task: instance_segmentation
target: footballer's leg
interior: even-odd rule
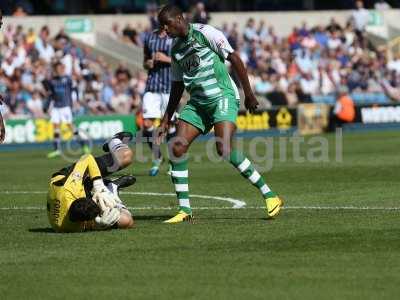
[[[188,163],[186,154],[192,142],[201,132],[200,130],[191,124],[183,120],[180,120],[177,125],[177,135],[171,140],[171,144],[169,145],[170,161],[172,167],[171,176],[179,203],[179,213],[174,217],[164,222],[166,223],[180,223],[180,222],[192,219],[192,211],[190,205],[188,179]]]
[[[75,127],[72,123],[68,123],[69,130],[72,132],[73,132],[73,138],[78,142],[81,147],[83,152],[86,154],[90,154],[91,152],[87,142],[87,138],[82,136],[79,131],[77,127]]]
[[[146,138],[146,141],[150,148],[152,152],[153,158],[152,162],[152,166],[149,172],[150,177],[151,176],[155,176],[158,174],[160,166],[162,162],[162,156],[160,148],[160,146],[153,143],[154,127],[154,123],[155,119],[151,118],[148,118],[143,120],[143,137]]]
[[[47,155],[48,158],[53,158],[57,157],[61,155],[61,139],[60,128],[60,124],[61,123],[56,122],[52,123],[53,129],[53,144],[54,150]],[[54,118],[53,116],[52,114],[52,118]],[[51,113],[55,114],[54,112]]]
[[[96,161],[98,164],[103,177],[107,176],[127,167],[132,163],[133,159],[133,151],[129,148],[128,143],[132,140],[133,136],[130,132],[121,132],[117,134],[103,145],[103,150],[108,153],[102,156],[96,157]]]
[[[236,130],[236,125],[232,122],[227,121],[217,122],[214,126],[216,139],[217,140],[216,145],[218,154],[230,162],[241,174],[245,178],[251,182],[253,186],[259,189],[265,200],[267,209],[267,217],[273,217],[278,215],[283,204],[282,200],[273,192],[265,182],[264,179],[254,167],[250,160],[244,156],[241,152],[233,148],[232,144],[233,136]]]
[[[152,166],[149,172],[149,176],[155,176],[158,174],[160,166],[162,162],[162,156],[160,146],[153,142],[155,129],[154,124],[155,120],[161,118],[162,112],[162,108],[163,98],[161,93],[146,92],[143,97],[143,130],[142,134],[150,148],[152,152],[153,156]]]

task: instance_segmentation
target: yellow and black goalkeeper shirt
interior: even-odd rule
[[[84,182],[85,178],[89,177],[92,181],[102,177],[98,166],[93,156],[91,155],[83,155],[78,162],[71,166],[63,169],[53,175],[50,182],[47,200],[47,209],[49,221],[53,229],[57,232],[78,232],[92,229],[94,225],[94,221],[84,222],[72,222],[69,218],[69,210],[72,203],[77,199],[86,197]]]

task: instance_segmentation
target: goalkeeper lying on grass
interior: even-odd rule
[[[113,228],[127,229],[133,227],[133,218],[118,196],[118,189],[132,185],[136,181],[134,177],[129,175],[121,177],[113,181],[102,178],[126,167],[131,164],[133,154],[127,144],[132,138],[132,134],[126,132],[122,132],[117,134],[103,146],[103,150],[108,153],[102,156],[96,158],[91,155],[84,155],[74,164],[64,168],[53,174],[50,182],[47,200],[47,209],[49,221],[53,229],[57,232],[79,232],[91,230],[103,230]]]

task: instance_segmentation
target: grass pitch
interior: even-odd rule
[[[245,201],[247,208],[231,209],[232,203],[209,198],[192,198],[196,224],[167,225],[160,223],[175,213],[176,199],[170,196],[123,194],[123,198],[134,214],[137,228],[127,231],[89,232],[80,234],[57,234],[50,232],[45,209],[45,194],[50,174],[66,164],[63,160],[47,160],[43,151],[0,152],[0,299],[92,299],[189,299],[396,299],[400,291],[400,229],[399,210],[386,209],[399,207],[400,157],[400,131],[343,135],[343,162],[335,161],[334,136],[326,135],[330,145],[329,162],[294,162],[292,147],[288,147],[287,159],[281,160],[278,151],[274,151],[274,167],[264,176],[272,188],[285,198],[286,208],[276,220],[267,221],[261,208],[264,204],[257,191],[228,164],[212,162],[204,157],[205,142],[194,144],[190,152],[195,156],[189,165],[191,193],[206,196],[228,197]],[[148,164],[136,162],[129,171],[137,176],[138,183],[127,191],[133,193],[173,193],[173,187],[164,171],[156,178],[147,177]],[[251,140],[244,143],[246,153],[251,146]],[[257,150],[261,154],[265,150],[259,143]],[[308,147],[301,147],[304,155]]]

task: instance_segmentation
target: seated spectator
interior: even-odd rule
[[[192,22],[195,23],[207,24],[210,18],[208,13],[206,12],[204,3],[202,2],[198,2],[196,5],[193,13]]]
[[[269,80],[269,76],[267,72],[266,74],[265,72],[261,74],[261,80],[256,83],[255,86],[255,93],[259,95],[265,95],[273,91],[275,89]]]
[[[127,24],[125,28],[123,29],[122,34],[125,40],[130,42],[138,46],[142,45],[141,44],[140,37],[137,31],[133,28],[131,24]]]
[[[331,124],[333,130],[336,127],[342,127],[343,124],[348,123],[354,121],[355,115],[355,108],[354,103],[350,96],[349,96],[347,87],[341,86],[339,89],[339,94],[337,98],[336,103],[333,110],[333,118]]]
[[[45,116],[44,109],[43,98],[41,94],[38,90],[34,90],[31,98],[29,98],[26,104],[28,110],[30,114],[33,118],[44,118]]]
[[[295,107],[298,103],[299,101],[298,96],[296,91],[297,89],[296,83],[291,83],[288,87],[286,93],[285,93],[287,105],[290,107]]]
[[[23,17],[27,16],[27,14],[22,6],[17,6],[14,11],[12,15],[14,17]]]
[[[305,73],[300,80],[300,86],[303,96],[303,102],[312,102],[312,100],[311,96],[319,93],[319,83],[317,79],[313,78],[313,75],[310,73]]]
[[[250,18],[247,22],[246,26],[244,30],[244,37],[245,41],[249,42],[252,41],[258,41],[259,39],[259,38],[257,34],[257,30],[255,26],[255,20],[252,18]]]
[[[123,85],[117,84],[114,88],[114,94],[111,99],[111,106],[114,112],[115,112],[119,114],[128,114],[131,112],[132,100],[130,96],[128,95],[124,89]]]

